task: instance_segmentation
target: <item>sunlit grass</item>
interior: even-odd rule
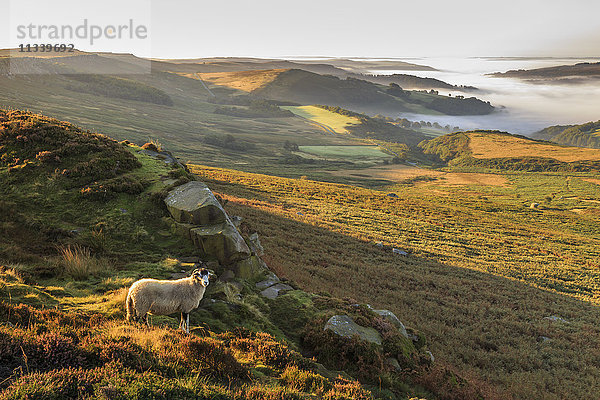
[[[360,123],[359,119],[355,117],[351,117],[332,112],[316,106],[284,106],[280,108],[286,109],[300,116],[315,122],[322,124],[331,129],[336,133],[349,133],[346,129],[347,126]]]
[[[65,274],[75,279],[83,280],[91,276],[95,276],[101,273],[109,271],[111,268],[110,262],[104,259],[100,259],[92,256],[90,250],[79,245],[72,245],[68,246],[62,247],[59,250],[60,258],[59,262],[64,269]]]
[[[451,366],[474,381],[481,380],[516,398],[535,398],[541,393],[548,398],[577,398],[599,389],[600,372],[595,363],[600,333],[600,319],[597,306],[600,302],[600,217],[597,203],[584,200],[600,200],[600,186],[585,180],[592,179],[590,174],[532,173],[504,173],[510,184],[503,186],[446,186],[437,181],[416,186],[398,185],[391,188],[398,197],[390,199],[385,192],[305,180],[297,180],[196,166],[191,166],[211,188],[228,200],[228,212],[241,216],[251,228],[258,231],[266,251],[264,258],[277,274],[293,280],[303,288],[312,292],[326,292],[338,297],[348,296],[395,312],[401,320],[424,332],[438,363]],[[391,247],[407,250],[411,254],[405,257],[392,254]],[[566,319],[568,323],[554,323],[544,317],[554,315]],[[585,207],[587,212],[579,215],[568,210],[574,207]],[[538,209],[530,209],[532,201],[541,204]],[[378,249],[375,242],[382,242],[388,248]]]

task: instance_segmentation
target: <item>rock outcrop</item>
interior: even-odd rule
[[[239,278],[251,281],[263,278],[269,269],[260,257],[264,252],[257,233],[253,233],[246,241],[240,233],[233,219],[229,217],[218,199],[204,183],[197,181],[193,181],[177,187],[169,192],[164,201],[174,222],[172,222],[174,232],[192,241],[199,250],[200,255],[202,260],[213,259],[227,271]],[[242,218],[237,217],[238,226]],[[279,281],[273,282],[270,287]],[[263,290],[269,288],[264,286]]]
[[[204,183],[197,181],[193,181],[177,187],[171,191],[165,199],[165,203],[169,212],[176,221],[180,223],[186,223],[196,225],[209,225],[226,222],[228,218],[226,213],[210,189]]]
[[[222,265],[228,265],[245,259],[250,257],[250,250],[246,243],[233,224],[229,220],[211,225],[202,225],[194,227],[190,231],[190,235],[191,239],[194,243],[204,254],[216,257]]]

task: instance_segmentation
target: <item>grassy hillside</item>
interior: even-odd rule
[[[425,154],[430,154],[439,160],[455,167],[475,167],[508,170],[537,171],[598,171],[600,167],[600,150],[569,147],[542,141],[533,140],[529,138],[498,131],[475,131],[473,132],[460,132],[439,137],[419,144]]]
[[[178,315],[153,317],[154,329],[123,322],[125,294],[132,282],[142,277],[174,279],[194,266],[188,259],[198,259],[200,251],[176,234],[162,202],[168,189],[194,178],[182,166],[148,154],[146,149],[82,130],[73,125],[24,111],[0,111],[0,302],[0,399],[82,398],[199,399],[381,399],[436,398],[440,397],[476,399],[481,391],[474,384],[442,366],[432,368],[423,334],[409,327],[415,343],[366,305],[355,300],[305,292],[288,280],[293,289],[271,301],[260,295],[255,285],[264,275],[213,280],[199,309],[190,315],[194,329],[190,337],[177,331]],[[382,334],[382,346],[340,338],[322,327],[335,314],[345,314]],[[208,259],[208,264],[220,279],[225,267]],[[392,356],[400,361],[397,368],[385,361]],[[246,236],[251,228],[243,222],[241,232]]]
[[[533,134],[534,137],[540,139],[550,141],[564,145],[582,147],[586,147],[600,149],[600,121],[577,125],[555,126],[549,127]]]
[[[268,171],[275,174],[298,176],[304,175],[319,176],[324,164],[311,164],[290,166],[280,161],[287,153],[284,146],[287,141],[302,145],[356,145],[361,143],[352,138],[330,135],[311,123],[292,116],[274,117],[270,112],[267,119],[258,115],[265,115],[253,109],[252,99],[238,102],[238,92],[216,86],[210,90],[218,97],[213,98],[200,81],[165,72],[157,72],[149,75],[129,75],[126,80],[142,87],[150,86],[167,95],[173,102],[172,106],[110,96],[94,91],[74,91],[69,89],[80,83],[60,74],[0,76],[0,106],[22,109],[28,109],[75,123],[87,129],[99,131],[119,140],[127,139],[140,145],[152,139],[159,141],[184,161],[200,162],[220,166],[235,166],[241,169]],[[224,139],[228,135],[234,136],[241,143],[250,143],[243,150],[233,152],[227,148],[209,143],[205,138],[217,136]],[[234,107],[239,108],[239,116],[215,112],[220,109]],[[53,67],[47,64],[39,64],[47,72],[51,72]],[[111,81],[121,81],[119,77],[104,76]],[[337,164],[326,164],[338,168],[345,166]]]
[[[491,105],[475,98],[462,99],[426,93],[408,92],[408,97],[395,97],[385,92],[385,87],[365,80],[352,77],[341,78],[333,75],[322,75],[299,69],[288,69],[290,70],[262,71],[228,72],[216,74],[201,75],[215,84],[247,91],[259,96],[280,101],[289,101],[305,105],[316,104],[323,104],[348,108],[356,111],[372,113],[391,112],[410,112],[428,114],[467,115],[472,114],[489,114],[495,110]]]
[[[303,180],[295,180],[195,166],[191,169],[229,201],[228,208],[261,234],[266,251],[265,259],[277,273],[296,281],[301,287],[338,296],[352,296],[361,301],[368,299],[377,307],[387,307],[425,332],[436,359],[502,398],[578,399],[599,390],[600,372],[596,363],[600,338],[598,267],[600,236],[600,186],[592,181],[594,175],[551,173],[502,173],[508,185],[492,186],[467,185],[457,186],[435,181],[418,185],[404,184],[389,188],[399,197],[390,197],[384,192]],[[405,249],[410,254],[404,257],[392,254],[391,247]],[[536,210],[529,207],[532,201],[541,204]]]
[[[272,70],[256,70],[229,72],[206,73],[196,74],[188,74],[192,78],[196,75],[204,80],[220,86],[225,86],[234,89],[241,90],[247,92],[251,92],[271,82],[277,78],[279,74],[288,70],[282,69],[276,69]]]

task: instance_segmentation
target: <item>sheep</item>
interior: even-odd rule
[[[189,277],[171,281],[151,279],[142,279],[133,283],[128,292],[126,303],[127,315],[127,322],[136,319],[144,320],[149,327],[150,325],[146,314],[159,315],[169,315],[177,312],[181,312],[181,321],[179,327],[189,334],[189,313],[198,307],[201,300],[209,283],[209,272],[205,269],[195,269]]]

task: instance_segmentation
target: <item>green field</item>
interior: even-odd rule
[[[301,152],[307,153],[330,160],[338,160],[362,163],[368,162],[366,163],[380,162],[383,160],[392,160],[392,156],[383,152],[379,146],[370,146],[366,145],[362,146],[355,146],[349,145],[347,146],[300,146],[299,148]]]

